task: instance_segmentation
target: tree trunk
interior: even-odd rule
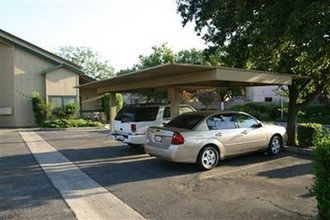
[[[287,129],[288,139],[287,144],[290,146],[295,146],[297,145],[296,140],[296,129],[297,117],[299,109],[297,107],[297,102],[299,93],[293,82],[293,85],[289,86],[289,103],[288,110]]]

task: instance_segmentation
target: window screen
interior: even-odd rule
[[[74,96],[48,96],[49,98],[49,102],[52,103],[53,107],[58,107],[66,105],[70,103],[75,103],[76,101],[76,97]]]

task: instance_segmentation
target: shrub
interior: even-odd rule
[[[298,140],[299,146],[304,147],[308,147],[313,145],[313,139],[315,134],[322,132],[322,126],[321,124],[313,123],[303,123],[298,125]]]
[[[54,108],[52,112],[57,118],[62,119],[68,119],[76,114],[78,110],[78,104],[76,103],[70,103],[64,106],[61,106]]]
[[[66,116],[65,110],[64,106],[58,106],[60,107],[56,107],[52,110],[52,114],[56,116],[56,117],[60,119],[64,119]]]
[[[86,126],[87,121],[83,119],[71,119],[69,120],[70,122],[70,127],[82,127]]]
[[[42,125],[42,124],[49,114],[51,108],[51,104],[45,102],[44,100],[38,92],[33,92],[31,98],[30,96],[31,103],[32,101],[32,106],[34,114],[36,124],[38,125]]]
[[[56,128],[67,128],[71,127],[71,125],[69,121],[65,119],[57,119],[53,120],[46,121],[43,123],[43,127]]]
[[[89,120],[79,119],[54,119],[56,120],[52,120],[46,121],[44,122],[43,127],[54,128],[62,128],[79,127],[101,127],[102,125],[102,123],[98,122],[94,122]]]
[[[101,100],[102,100],[102,109],[105,113],[106,117],[106,121],[109,122],[110,120],[110,95],[111,94],[108,93],[104,94]],[[116,101],[115,99],[116,106],[116,110],[117,112],[122,108],[123,104],[123,95],[119,93],[116,93]]]
[[[77,111],[78,111],[79,107],[77,103],[68,103],[68,104],[64,106],[67,119],[68,118],[69,118],[75,115],[76,115]]]
[[[315,136],[314,145],[313,163],[315,175],[315,181],[312,187],[311,191],[316,197],[317,201],[317,205],[320,219],[330,219],[330,129]]]
[[[101,127],[102,125],[102,123],[101,122],[93,121],[89,121],[91,120],[87,121],[85,126],[92,127]]]

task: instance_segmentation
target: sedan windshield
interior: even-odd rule
[[[190,130],[194,128],[203,118],[203,117],[199,115],[188,114],[184,114],[175,118],[168,123],[167,122],[166,126],[179,128],[188,129]]]

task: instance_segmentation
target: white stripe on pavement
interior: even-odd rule
[[[57,188],[63,198],[79,220],[82,219],[144,219],[143,216],[134,210],[108,191],[92,179],[52,146],[44,140],[35,132],[19,132],[25,142],[30,149],[34,156],[53,184],[55,188]]]

